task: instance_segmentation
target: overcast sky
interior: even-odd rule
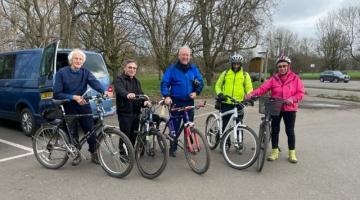
[[[353,5],[360,6],[360,0],[281,0],[278,6],[274,11],[273,20],[273,24],[277,27],[283,27],[288,29],[298,34],[299,38],[305,37],[309,37],[316,38],[316,29],[315,25],[319,18],[326,16],[330,12],[338,10],[339,8],[346,7]]]

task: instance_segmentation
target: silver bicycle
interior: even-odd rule
[[[256,134],[251,128],[244,124],[240,118],[242,114],[245,118],[245,108],[249,105],[253,105],[253,100],[247,100],[240,102],[233,98],[229,96],[225,96],[225,99],[217,99],[217,101],[224,101],[229,98],[234,105],[235,105],[233,109],[223,113],[220,112],[220,110],[209,115],[206,120],[205,133],[207,141],[209,145],[210,149],[214,150],[220,142],[221,151],[226,162],[232,167],[236,169],[245,169],[251,166],[256,160],[259,150],[259,145],[258,138]],[[223,126],[223,117],[230,115],[230,119],[228,123],[224,129]]]

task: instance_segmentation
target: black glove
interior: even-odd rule
[[[223,93],[219,93],[217,96],[217,99],[220,101],[225,101],[227,99],[224,95]]]

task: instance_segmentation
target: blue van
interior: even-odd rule
[[[23,50],[14,52],[0,53],[0,118],[15,120],[19,121],[22,129],[25,135],[32,135],[36,130],[42,120],[39,111],[39,103],[41,99],[51,99],[53,96],[53,87],[55,75],[59,69],[68,65],[68,61],[67,57],[72,49],[58,49],[59,40],[44,48]],[[104,89],[107,90],[110,86],[110,81],[108,72],[105,63],[101,54],[89,51],[84,51],[87,57],[86,61],[83,66],[91,71],[97,79],[101,82]],[[107,100],[103,104],[107,115],[111,115],[115,113],[115,108],[112,104],[112,100]],[[93,102],[90,102],[94,113],[95,111],[95,106]],[[91,91],[92,95],[96,95],[96,91]]]

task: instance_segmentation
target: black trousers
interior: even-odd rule
[[[92,116],[85,116],[87,117],[76,118],[70,122],[69,126],[69,130],[70,130],[73,137],[78,144],[79,140],[79,136],[78,131],[77,122],[79,122],[82,129],[84,133],[85,134],[90,131],[91,131],[94,125],[94,120]],[[92,113],[91,108],[89,104],[84,105],[80,105],[75,102],[71,102],[66,104],[65,104],[64,108],[66,114],[74,115],[75,114],[90,114]],[[90,153],[94,153],[96,150],[96,136],[94,133],[92,136],[87,139],[88,145],[89,145],[89,149],[88,149]]]
[[[129,138],[133,146],[135,145],[137,134],[137,133],[133,131],[137,131],[139,127],[140,120],[140,116],[137,114],[132,114],[126,115],[118,114],[118,118],[120,130]]]
[[[272,116],[272,120],[271,124],[272,130],[272,135],[271,139],[272,143],[272,147],[273,149],[278,148],[279,139],[280,125],[281,119],[283,118],[285,126],[285,131],[287,135],[288,139],[288,146],[289,150],[294,150],[295,148],[295,131],[294,131],[296,116],[296,111],[282,111],[279,116]]]

